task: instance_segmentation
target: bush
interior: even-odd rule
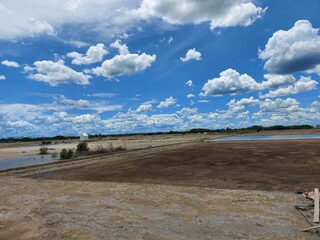
[[[62,149],[60,153],[60,159],[71,159],[73,155],[73,150],[69,149],[70,150]]]
[[[48,148],[43,146],[38,150],[40,151],[40,155],[44,155],[48,154]]]
[[[43,140],[42,143],[42,145],[51,145],[52,141],[48,140]]]
[[[85,153],[89,151],[88,145],[87,142],[82,142],[77,145],[77,150],[75,150],[79,153]]]
[[[69,149],[67,152],[67,159],[71,159],[73,155],[73,150]]]

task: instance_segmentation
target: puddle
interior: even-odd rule
[[[258,140],[256,141],[263,140],[291,140],[310,139],[320,139],[320,134],[307,134],[303,135],[286,135],[268,136],[239,136],[223,138],[210,140],[211,142],[222,141],[253,141]]]
[[[14,168],[30,166],[38,165],[43,164],[55,162],[60,160],[58,156],[53,156],[49,154],[47,155],[35,155],[23,156],[6,158],[2,160],[0,160],[0,170],[4,170]]]

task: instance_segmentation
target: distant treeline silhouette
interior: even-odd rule
[[[310,125],[295,125],[289,126],[277,125],[265,127],[258,125],[254,125],[246,128],[239,128],[233,129],[228,127],[223,129],[194,128],[189,130],[183,131],[179,131],[157,132],[135,133],[119,134],[98,134],[90,135],[89,133],[89,138],[104,138],[111,137],[111,138],[124,136],[151,135],[177,134],[183,134],[206,133],[232,133],[239,134],[264,131],[275,130],[312,129],[314,127]],[[0,143],[21,142],[40,141],[44,142],[49,141],[65,141],[79,138],[79,136],[59,136],[61,135],[53,137],[38,137],[34,138],[30,137],[24,137],[16,138],[12,137],[0,139]]]

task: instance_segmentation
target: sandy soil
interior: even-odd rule
[[[304,217],[295,209],[295,205],[306,206],[308,202],[295,193],[295,191],[309,191],[319,186],[320,154],[320,140],[300,140],[257,142],[205,142],[205,137],[189,139],[183,142],[178,144],[122,153],[116,155],[17,170],[0,173],[0,239],[149,239],[153,240],[166,239],[313,239],[319,239],[319,234],[302,232],[301,229],[311,226]]]
[[[189,187],[181,187],[162,185],[78,181],[38,180],[5,177],[0,179],[1,190],[0,239],[148,239],[152,240],[167,239],[177,240],[192,239],[265,239],[319,239],[317,235],[310,233],[302,233],[301,229],[309,226],[301,215],[292,207],[303,202],[295,195],[290,193],[255,191],[221,190],[211,188]]]

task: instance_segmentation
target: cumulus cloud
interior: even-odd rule
[[[170,24],[199,24],[205,22],[210,22],[210,26],[211,30],[220,27],[243,26],[247,26],[253,23],[254,21],[262,16],[265,10],[255,5],[252,1],[242,0],[236,0],[232,1],[228,0],[219,0],[215,1],[207,0],[203,1],[191,0],[184,0],[180,1],[170,0],[161,1],[153,0],[143,0],[139,9],[132,11],[134,15],[144,19],[155,18],[160,18],[164,21]]]
[[[253,78],[246,74],[242,74],[242,75],[233,69],[228,69],[220,73],[220,78],[214,78],[208,81],[202,88],[203,92],[199,96],[219,96],[225,94],[236,94],[253,91],[261,89],[259,82],[258,84]]]
[[[79,40],[83,35],[94,38],[105,39],[117,34],[121,34],[135,24],[135,20],[123,12],[122,8],[134,9],[138,8],[140,1],[136,0],[129,1],[125,0],[109,1],[93,0],[89,1],[71,0],[39,1],[37,0],[31,0],[27,1],[11,1],[1,2],[0,7],[0,40],[9,40],[27,37],[34,37],[43,34],[53,36],[60,34],[67,39]]]
[[[11,67],[18,68],[19,66],[19,64],[17,62],[5,60],[1,62],[1,64],[7,66],[7,67]]]
[[[30,67],[28,66],[24,68],[26,72],[32,72],[28,76],[28,78],[38,81],[45,82],[52,86],[56,86],[60,84],[74,83],[82,85],[86,85],[89,84],[89,79],[92,77],[81,72],[78,72],[64,65],[64,61],[60,60],[56,62],[48,61],[38,61],[34,62],[34,67]]]
[[[243,109],[244,109],[245,106],[252,106],[259,105],[260,101],[261,100],[255,99],[253,98],[255,97],[252,97],[248,98],[242,98],[241,100],[237,101],[234,99],[233,99],[227,103],[228,107],[234,111],[239,111]]]
[[[157,107],[158,108],[167,108],[177,103],[177,99],[173,98],[174,97],[170,97],[168,98],[163,101],[161,101]]]
[[[0,75],[0,80],[5,80],[7,78],[3,75]]]
[[[182,62],[186,62],[192,60],[197,60],[197,61],[201,60],[201,53],[195,50],[195,48],[191,49],[189,49],[188,52],[187,52],[185,57],[180,57],[180,59]]]
[[[195,86],[193,85],[193,81],[191,80],[189,80],[184,84],[190,87],[191,87]]]
[[[316,101],[315,101],[311,103],[311,106],[317,108],[319,108],[320,110],[320,102]]]
[[[291,84],[293,84],[296,80],[293,75],[289,74],[290,75],[285,75],[269,74],[265,74],[264,77],[268,80],[261,83],[262,88],[276,88]]]
[[[300,71],[311,71],[317,67],[320,63],[320,42],[319,29],[315,29],[308,20],[300,20],[295,23],[293,27],[287,31],[281,30],[275,32],[266,45],[264,50],[260,51],[259,54],[260,59],[267,60],[264,66],[265,69],[274,74],[291,74]]]
[[[79,65],[91,64],[93,63],[100,62],[104,59],[103,58],[108,52],[105,47],[104,44],[100,43],[99,43],[95,46],[90,46],[85,55],[82,54],[77,52],[71,52],[67,54],[68,57],[73,58],[72,63],[72,64]]]
[[[152,111],[152,104],[143,104],[139,106],[136,110],[137,113],[146,112]]]
[[[282,87],[275,90],[272,90],[268,93],[264,95],[261,95],[258,97],[263,98],[273,98],[277,97],[290,95],[295,94],[302,92],[310,91],[316,89],[318,82],[314,80],[313,80],[309,77],[301,77],[299,80],[292,85],[290,85],[286,87]]]
[[[152,65],[152,64],[156,59],[156,55],[149,55],[145,53],[141,53],[143,54],[133,54],[117,55],[115,56],[111,59],[105,60],[100,67],[95,68],[91,70],[91,72],[99,76],[103,76],[109,78],[114,78],[114,77],[127,75],[129,76],[135,74],[144,70]]]
[[[261,102],[260,103],[260,107],[261,111],[266,112],[291,112],[298,111],[299,109],[299,104],[300,104],[298,100],[292,98],[282,99],[278,98],[274,100],[266,99],[265,101]]]
[[[117,49],[118,49],[120,55],[125,55],[130,53],[126,44],[122,44],[121,41],[122,40],[117,39],[119,40],[117,40],[110,45],[110,47]]]
[[[185,97],[190,98],[194,98],[196,96],[193,94],[189,94]]]

